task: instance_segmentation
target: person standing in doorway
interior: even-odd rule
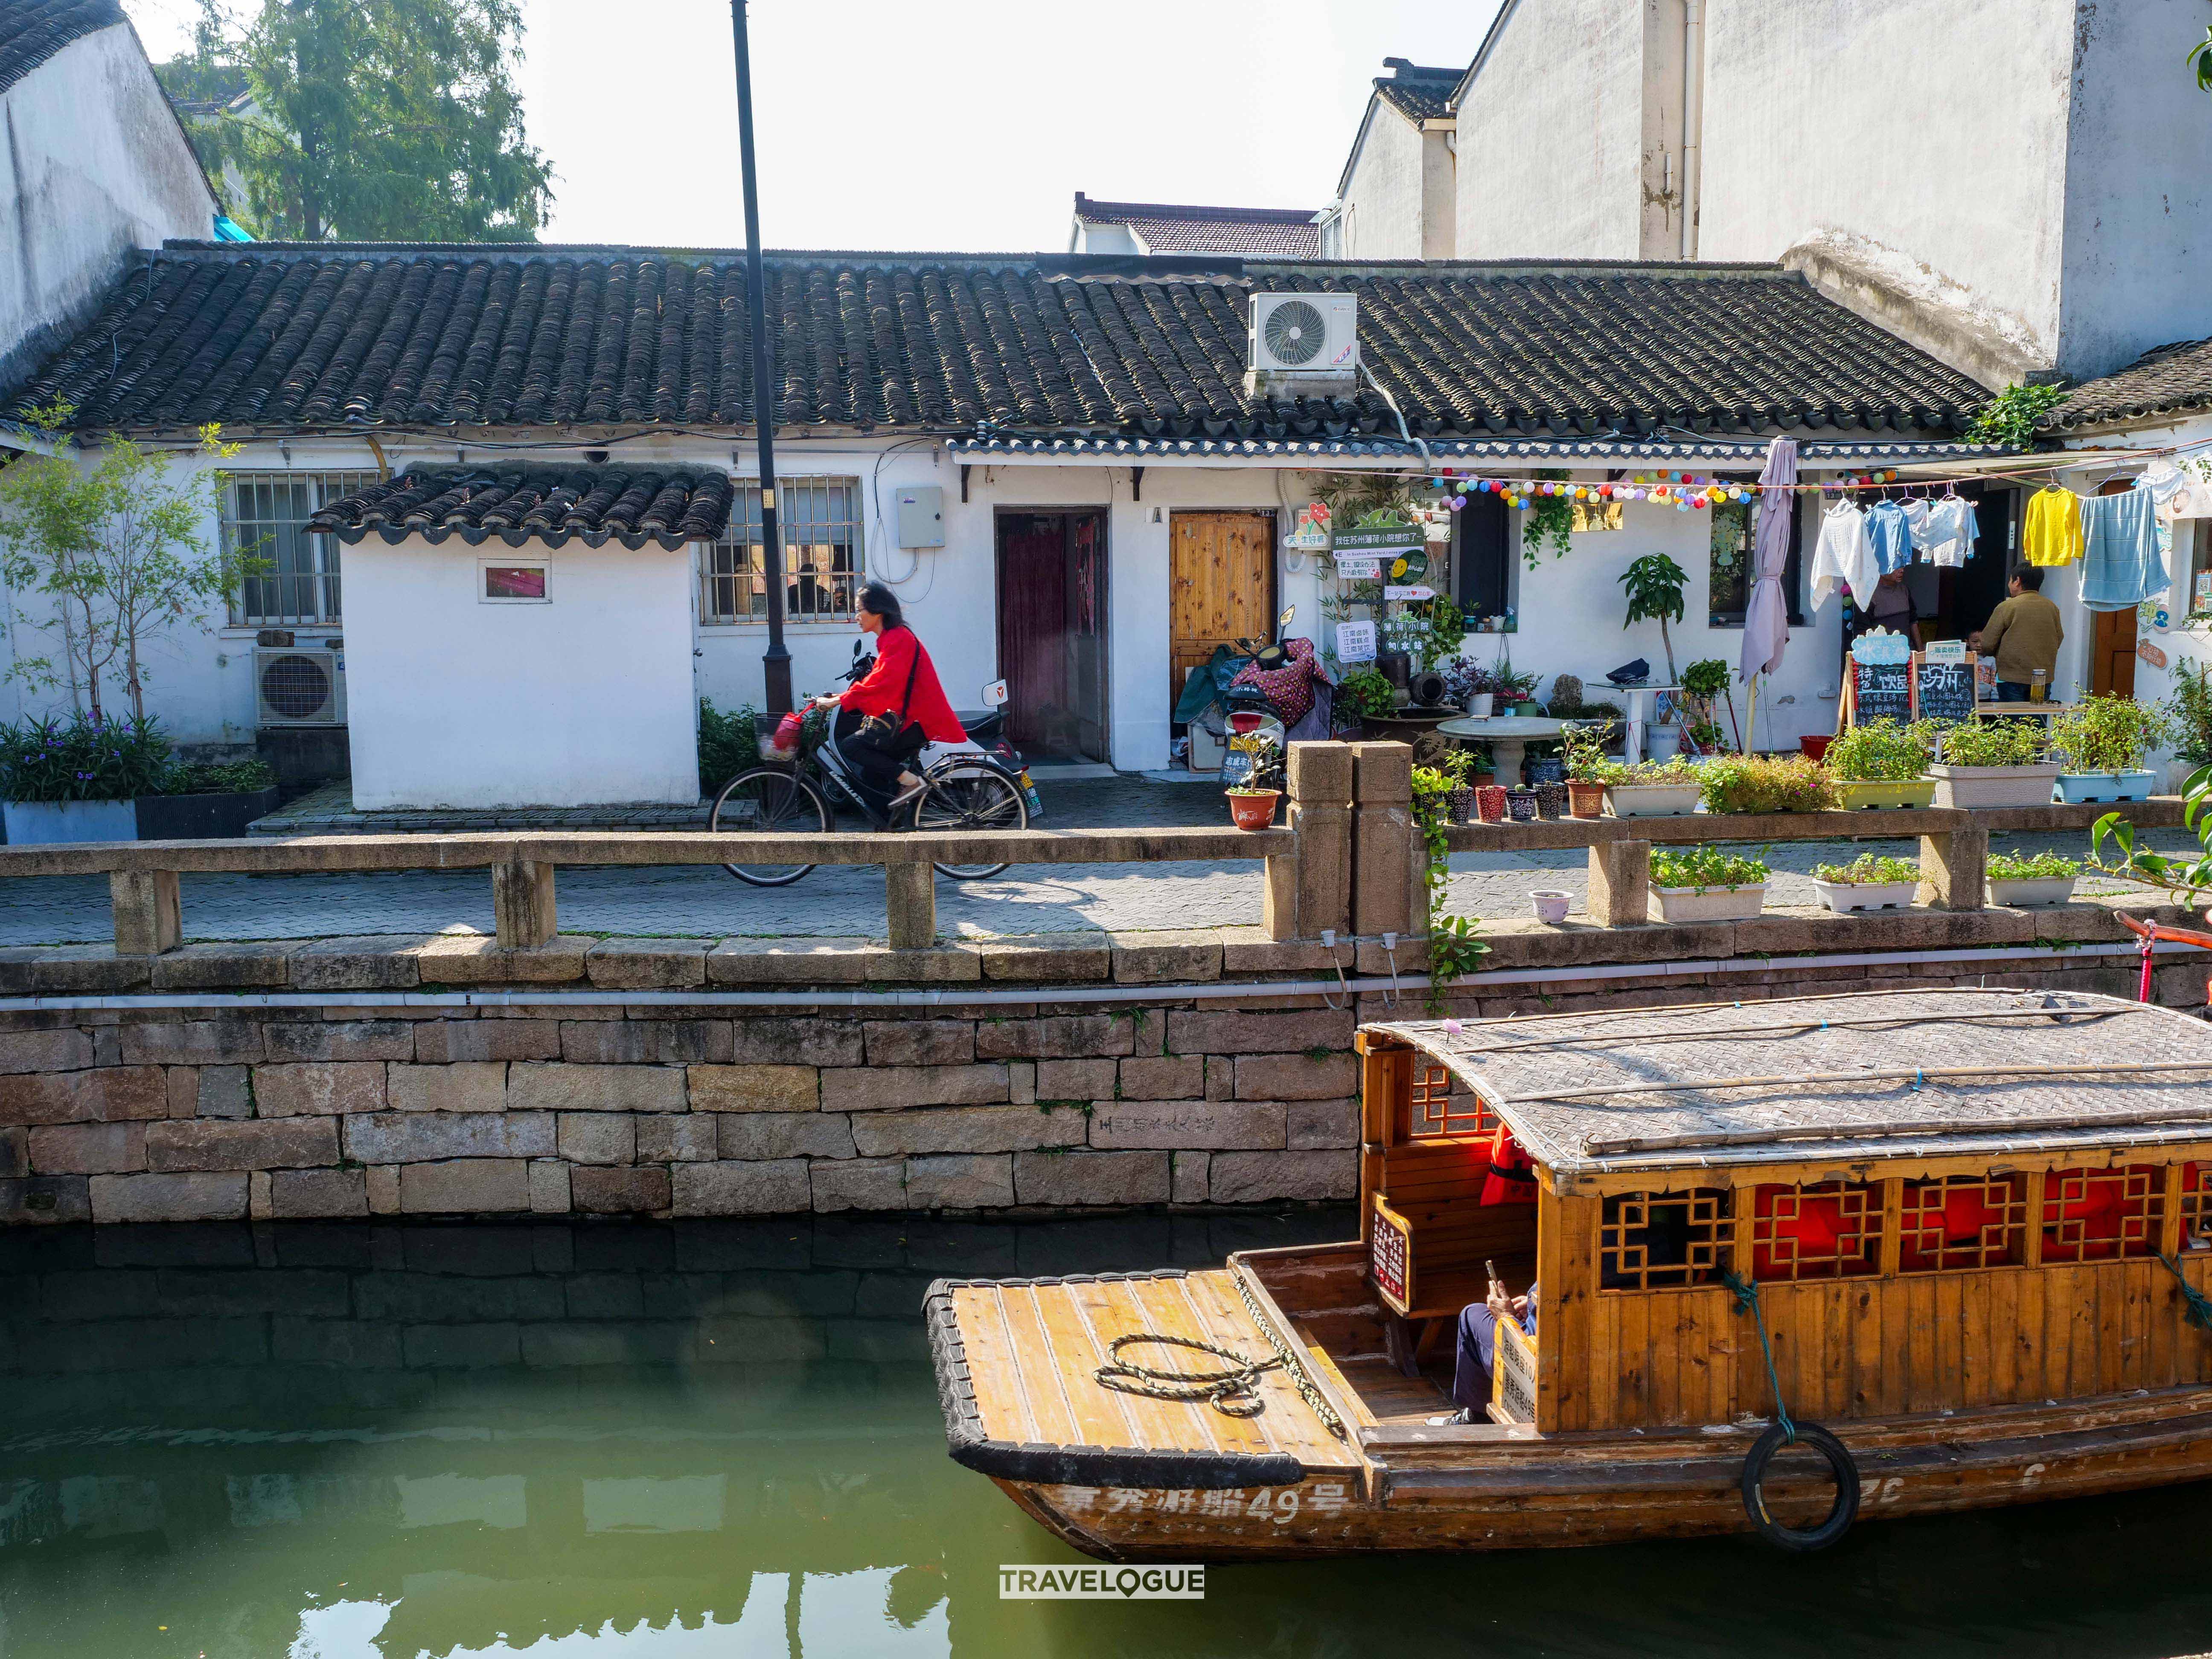
[[[2029,702],[2030,688],[2039,672],[2046,689],[2055,683],[2057,660],[2065,634],[2059,610],[2040,590],[2045,571],[2038,566],[2020,561],[2010,570],[2007,599],[1997,605],[1981,630],[1968,640],[1977,654],[1995,656],[1998,702]]]

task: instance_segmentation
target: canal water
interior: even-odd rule
[[[916,1310],[929,1279],[1217,1263],[1228,1250],[1346,1235],[1348,1212],[1280,1216],[962,1224],[866,1221],[652,1226],[134,1228],[13,1234],[0,1239],[0,1655],[8,1659],[375,1659],[526,1654],[542,1659],[689,1659],[706,1656],[1071,1656],[1660,1655],[2171,1656],[2212,1650],[2212,1586],[2204,1571],[2212,1487],[1861,1528],[1826,1556],[1789,1559],[1747,1540],[1491,1557],[1376,1559],[1213,1568],[1203,1602],[1002,1602],[998,1566],[1078,1559],[947,1456]]]

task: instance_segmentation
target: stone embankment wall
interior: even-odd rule
[[[412,960],[396,941],[192,947],[154,960],[155,975],[186,975],[198,989],[163,988],[128,959],[55,951],[1,964],[22,995],[0,998],[0,1223],[535,1214],[729,1216],[848,1212],[1049,1211],[1343,1200],[1356,1189],[1357,1023],[1425,1016],[1418,969],[1395,1005],[1372,991],[1342,1006],[1269,988],[1322,977],[1318,945],[1268,945],[1232,935],[1173,945],[1182,981],[1131,986],[1150,959],[1103,946],[1059,951],[1070,979],[1122,981],[1128,1000],[1055,1003],[1066,984],[992,985],[1024,1000],[902,1006],[769,1007],[744,998],[694,1003],[593,978],[591,950],[501,952],[479,945],[483,988],[465,992],[394,975]],[[2080,956],[2079,945],[2126,938],[2108,903],[2046,911],[1863,919],[1773,915],[1751,924],[1620,928],[1492,924],[1486,969],[1540,975],[1532,983],[1476,982],[1455,990],[1445,1012],[1475,1018],[1954,983],[2026,985],[2133,994],[2132,958]],[[312,961],[352,961],[384,988],[323,1005],[307,992]],[[2204,1005],[2206,961],[2180,957],[2158,970],[2159,999],[2178,1007]],[[1881,954],[1963,950],[1976,959],[1881,961]],[[38,1006],[39,992],[79,994],[80,1006]],[[1039,944],[1021,958],[1034,977],[1055,952]],[[240,1005],[278,987],[295,1006]],[[619,972],[633,977],[644,951],[626,942]]]

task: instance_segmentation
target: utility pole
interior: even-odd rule
[[[769,635],[763,659],[767,711],[780,716],[793,708],[790,656],[784,640],[785,574],[784,552],[779,526],[774,457],[775,394],[770,377],[763,258],[759,225],[745,0],[730,0],[734,40],[747,261],[748,305],[757,449]]]

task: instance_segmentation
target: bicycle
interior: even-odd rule
[[[767,763],[730,779],[716,797],[709,818],[710,833],[830,833],[835,826],[835,803],[848,804],[876,830],[940,833],[1028,828],[1036,793],[1017,754],[1010,763],[991,750],[955,750],[920,766],[922,792],[893,813],[878,806],[857,781],[857,769],[838,748],[833,720],[821,744],[810,756],[802,748],[792,761]],[[817,867],[813,865],[759,866],[723,865],[734,878],[757,887],[782,887],[795,882]],[[933,861],[937,872],[959,880],[988,879],[1008,867],[1007,861],[971,865]],[[996,709],[969,729],[970,740],[979,743],[999,733]],[[852,683],[862,677],[872,661],[856,641],[854,665],[842,678]],[[1003,682],[994,687],[1003,702]]]

